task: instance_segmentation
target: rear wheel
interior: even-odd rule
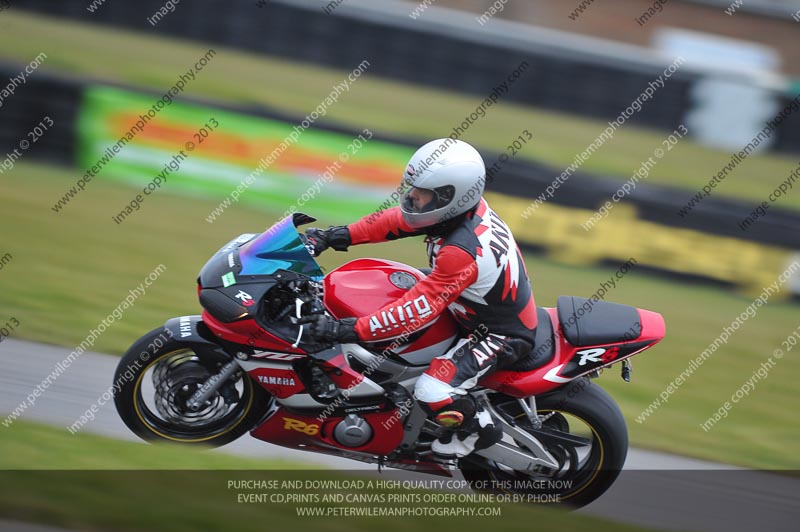
[[[541,468],[534,474],[520,472],[478,456],[469,456],[462,463],[461,469],[465,478],[477,491],[521,495],[524,502],[548,504],[565,504],[576,507],[588,504],[604,493],[616,479],[624,464],[628,447],[628,437],[626,423],[616,403],[604,390],[587,379],[579,379],[563,388],[536,398],[538,415],[546,417],[540,430],[534,429],[516,399],[500,394],[489,395],[493,404],[499,412],[538,439],[559,464],[557,469]],[[505,434],[504,439],[526,449]]]
[[[226,382],[197,410],[188,409],[187,401],[197,389],[219,370],[223,362],[214,357],[203,355],[167,336],[162,329],[156,329],[139,339],[124,355],[115,374],[115,404],[120,417],[135,434],[148,441],[165,441],[214,447],[227,444],[251,429],[265,415],[270,403],[270,394],[254,383],[244,371],[238,371]]]

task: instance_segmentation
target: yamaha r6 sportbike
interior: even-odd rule
[[[578,506],[587,504],[607,490],[623,466],[628,448],[627,426],[617,405],[607,393],[589,380],[614,363],[621,363],[623,378],[629,380],[629,358],[660,342],[666,332],[662,315],[626,305],[561,296],[556,308],[538,308],[538,326],[532,353],[509,367],[483,377],[470,393],[502,423],[503,441],[458,460],[440,458],[432,453],[430,444],[446,430],[428,418],[411,394],[416,381],[434,357],[444,354],[458,339],[457,326],[448,309],[431,326],[383,344],[320,345],[303,333],[307,326],[297,322],[311,314],[325,312],[339,318],[368,315],[398,298],[425,277],[423,271],[389,260],[355,259],[324,275],[307,248],[296,227],[316,220],[298,212],[260,234],[244,234],[226,244],[205,264],[198,278],[198,292],[203,314],[172,318],[137,341],[122,358],[115,376],[115,406],[127,426],[141,438],[220,447],[249,431],[253,437],[281,446],[451,477],[456,466],[475,487],[516,493],[531,501],[556,501]]]

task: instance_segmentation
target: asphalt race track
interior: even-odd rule
[[[725,465],[644,450],[630,449],[625,470],[612,488],[596,502],[580,511],[587,514],[654,528],[722,532],[769,530],[773,532],[796,530],[800,517],[800,479],[772,473],[744,470]],[[66,431],[111,385],[118,357],[84,352],[19,419],[46,423]],[[70,351],[63,347],[6,339],[2,345],[4,369],[0,374],[0,412],[2,420],[20,404]],[[214,451],[267,458],[278,458],[317,463],[324,467],[346,470],[376,471],[376,466],[329,456],[292,450],[272,445],[245,436],[222,449]],[[117,416],[112,402],[101,407],[96,419],[81,430],[120,439],[138,441]],[[13,423],[10,427],[0,426],[0,431],[13,430]],[[413,478],[427,478],[411,473],[404,473]]]

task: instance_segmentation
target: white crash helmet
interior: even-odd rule
[[[400,200],[400,206],[405,222],[413,228],[419,229],[431,227],[447,221],[470,210],[478,204],[484,191],[485,181],[485,165],[478,151],[466,142],[449,138],[444,138],[428,142],[416,151],[409,161],[403,177],[403,193]],[[412,188],[427,189],[434,192],[434,199],[420,209],[415,209],[412,201],[408,196]]]

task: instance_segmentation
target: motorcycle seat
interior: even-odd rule
[[[560,327],[566,340],[575,347],[615,343],[631,340],[638,337],[641,333],[641,326],[638,310],[634,307],[626,305],[601,301],[592,301],[585,298],[573,296],[560,296],[557,301],[557,310]]]
[[[537,307],[538,324],[535,332],[534,345],[528,356],[523,357],[510,366],[507,370],[512,371],[530,371],[543,366],[551,361],[555,354],[555,341],[553,331],[552,321],[549,314],[545,308],[541,307]]]

